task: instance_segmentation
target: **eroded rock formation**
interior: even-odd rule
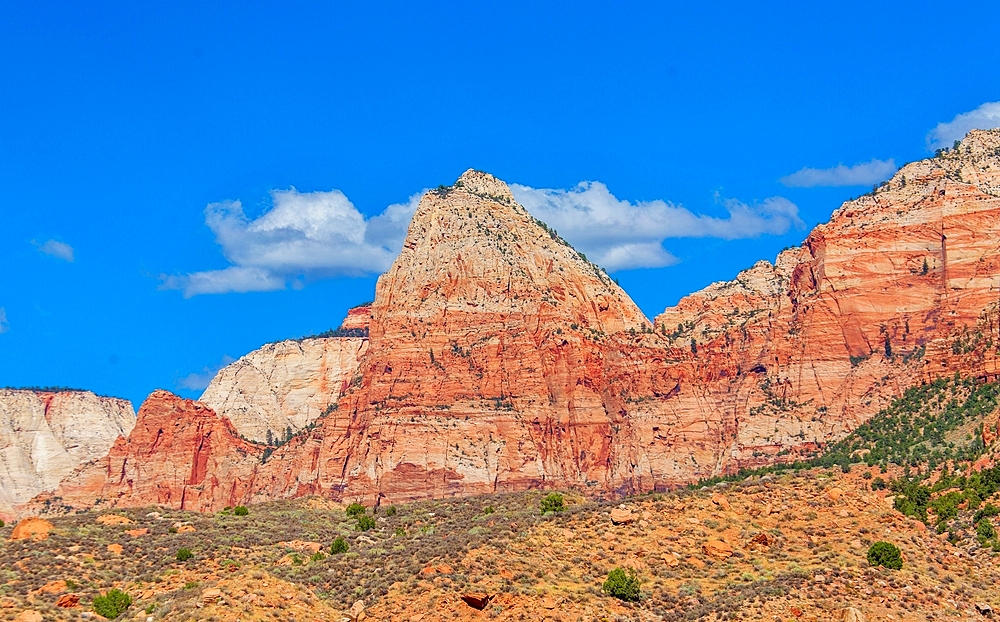
[[[199,402],[184,399],[162,390],[152,392],[140,408],[135,426],[128,438],[119,438],[105,457],[87,464],[66,478],[53,493],[41,496],[33,502],[33,506],[48,505],[51,511],[65,506],[77,508],[91,506],[99,499],[102,507],[125,507],[151,504],[196,511],[210,511],[240,504],[248,498],[260,460],[263,448],[240,439],[231,422]]]
[[[378,282],[366,349],[335,408],[257,467],[256,446],[229,441],[233,459],[212,458],[200,478],[213,484],[188,507],[215,509],[247,498],[259,500],[315,494],[337,499],[393,501],[541,487],[578,488],[592,495],[629,493],[684,484],[696,479],[805,454],[846,434],[914,383],[959,371],[985,377],[996,376],[1000,325],[1000,131],[974,131],[953,152],[906,166],[877,191],[843,205],[799,247],[688,297],[649,323],[618,285],[515,203],[505,184],[486,174],[469,171],[452,187],[427,193],[416,211],[400,256]],[[142,429],[143,442],[117,443],[107,464],[91,475],[120,495],[140,495],[144,502],[175,503],[191,485],[180,483],[161,489],[120,483],[138,480],[120,457],[143,448],[145,460],[158,461],[156,445],[169,454],[179,434],[151,444],[151,430]],[[286,384],[319,382],[288,373]]]
[[[279,441],[309,425],[330,408],[334,407],[358,368],[359,360],[368,347],[368,338],[359,335],[367,334],[371,307],[351,308],[339,332],[355,336],[318,337],[267,344],[220,370],[199,400],[231,421],[241,435],[256,442]]]
[[[45,391],[0,389],[0,515],[9,514],[14,506],[24,503],[40,493],[55,488],[60,480],[82,464],[105,455],[117,437],[128,435],[134,425],[135,415],[132,405],[126,400],[98,396],[86,391]]]

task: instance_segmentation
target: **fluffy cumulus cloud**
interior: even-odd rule
[[[385,271],[399,253],[411,218],[424,192],[414,194],[407,202],[391,205],[375,217],[365,218],[341,191],[301,193],[292,189],[272,192],[272,207],[256,219],[247,217],[239,200],[213,203],[206,207],[205,220],[230,265],[221,269],[160,276],[162,288],[182,291],[185,297],[205,294],[270,291],[300,286],[306,280],[336,276],[375,274]],[[680,206],[663,201],[633,203],[617,199],[601,182],[584,182],[571,189],[538,189],[512,184],[513,196],[533,215],[549,224],[573,245],[608,270],[670,266],[679,261],[661,246],[665,239],[685,237],[747,238],[787,232],[791,227],[803,227],[796,205],[784,198],[775,196],[752,206],[734,199],[719,200],[730,215],[724,218],[695,214]],[[194,374],[189,383],[200,382]]]
[[[933,149],[951,147],[956,140],[961,140],[971,129],[992,129],[1000,127],[1000,102],[987,102],[969,112],[959,114],[951,121],[938,124],[926,137],[928,148]]]
[[[44,242],[31,241],[37,248],[39,252],[69,262],[74,262],[74,248],[68,244],[55,240],[51,239]]]
[[[884,160],[875,159],[850,166],[840,164],[836,167],[821,169],[805,167],[794,173],[779,179],[782,184],[789,187],[822,187],[845,186],[866,186],[876,184],[889,178],[897,169],[894,159]]]
[[[10,326],[8,322],[6,312],[4,307],[0,307],[0,334],[7,332],[9,330]]]
[[[202,391],[206,389],[219,370],[237,360],[224,354],[219,365],[212,367],[204,367],[201,371],[192,373],[180,379],[176,384],[180,388],[195,391]]]
[[[597,263],[610,271],[668,266],[679,261],[661,245],[667,238],[710,237],[728,240],[786,233],[792,227],[803,228],[796,204],[782,197],[771,197],[758,204],[750,205],[735,199],[719,199],[729,215],[725,218],[696,214],[685,208],[662,200],[632,203],[615,197],[602,182],[583,182],[571,189],[536,189],[515,184],[511,187],[516,200],[534,216],[558,231],[560,235]]]
[[[278,290],[306,279],[379,273],[387,269],[401,248],[409,221],[422,193],[415,194],[407,203],[391,205],[377,216],[366,219],[341,191],[301,193],[293,189],[271,191],[272,207],[255,220],[247,217],[239,200],[208,204],[205,211],[206,221],[230,266],[223,269],[197,272],[180,275],[162,275],[162,288],[182,290],[186,297],[202,294]]]

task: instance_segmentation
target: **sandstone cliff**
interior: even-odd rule
[[[199,511],[210,511],[246,502],[264,448],[240,439],[230,421],[199,402],[184,399],[159,389],[150,395],[140,408],[134,428],[128,438],[119,438],[104,457],[82,467],[66,478],[53,493],[38,497],[29,509],[46,506],[49,511],[87,507],[99,502],[102,507],[130,507],[154,504],[172,508]]]
[[[45,391],[0,389],[0,515],[9,514],[14,506],[26,502],[41,492],[54,489],[61,479],[82,464],[105,454],[117,438],[128,434],[134,425],[135,415],[131,404],[126,400],[103,397],[84,391]]]
[[[287,432],[295,433],[312,423],[323,413],[335,406],[358,368],[359,360],[368,347],[368,338],[361,336],[333,336],[308,338],[268,344],[220,370],[199,400],[217,413],[230,419],[240,435],[257,442],[266,442],[270,436],[276,442],[285,438]],[[350,335],[367,335],[370,307],[364,306],[350,310],[339,332]]]
[[[629,426],[627,387],[614,385],[613,378],[640,372],[642,361],[630,359],[620,340],[653,339],[649,323],[630,299],[600,268],[590,263],[515,202],[506,185],[491,176],[469,170],[450,188],[427,193],[416,211],[400,256],[378,283],[372,311],[371,346],[361,361],[359,375],[338,406],[312,434],[279,450],[262,471],[257,492],[262,498],[279,489],[291,494],[385,496],[396,499],[566,485],[596,486],[595,490],[617,489],[630,476],[632,447],[619,436]]]
[[[649,323],[618,285],[517,204],[504,183],[470,170],[454,186],[426,193],[416,211],[400,256],[378,282],[366,350],[359,353],[356,373],[342,375],[337,406],[258,466],[254,445],[236,443],[234,429],[219,433],[238,458],[208,461],[198,477],[212,485],[191,507],[214,509],[245,499],[260,500],[316,494],[332,498],[394,501],[542,487],[579,488],[592,495],[628,493],[679,485],[704,477],[795,457],[840,438],[913,384],[956,371],[987,377],[996,376],[1000,321],[1000,131],[974,132],[951,153],[905,166],[880,190],[843,205],[799,247],[684,299]],[[131,496],[127,503],[176,502],[190,484],[127,487],[123,457],[142,448],[144,459],[157,461],[160,452],[180,456],[163,469],[192,464],[186,452],[196,434],[162,439],[148,430],[116,445],[108,462],[82,490]],[[298,378],[291,368],[270,394],[292,396],[289,385],[319,385],[317,377]],[[197,404],[180,410],[219,427],[225,421]]]
[[[958,370],[988,378],[997,375],[998,307],[1000,287],[1000,131],[972,131],[958,148],[935,158],[907,164],[876,192],[843,204],[827,224],[816,227],[801,247],[782,252],[774,265],[762,261],[729,283],[718,283],[685,298],[656,318],[656,331],[681,348],[696,342],[697,383],[677,396],[695,412],[699,392],[713,393],[735,428],[719,464],[727,469],[771,461],[780,453],[805,448],[834,439],[869,418],[892,397],[914,383]]]

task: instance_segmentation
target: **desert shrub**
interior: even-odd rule
[[[107,619],[114,619],[121,615],[132,603],[132,597],[116,588],[104,594],[94,597],[93,602],[93,608],[96,613]]]
[[[348,517],[356,517],[365,514],[366,510],[365,506],[359,503],[352,503],[346,508],[345,512]]]
[[[984,518],[979,521],[976,525],[977,538],[981,545],[985,545],[989,541],[997,537],[997,532],[989,520]]]
[[[879,541],[872,544],[869,549],[867,555],[867,560],[870,565],[874,567],[881,566],[891,569],[898,570],[902,568],[902,558],[900,549],[895,545],[891,543],[883,541]]]
[[[387,508],[385,513],[387,517],[391,517],[396,515],[397,513],[397,509],[395,505],[391,505]]]
[[[991,503],[988,503],[977,511],[974,516],[973,521],[978,524],[982,519],[1000,515],[1000,508]]]
[[[317,562],[321,561],[325,559],[325,555],[320,551],[315,552],[309,559],[313,562]]]
[[[248,516],[249,512],[248,507],[240,505],[242,506],[236,506],[233,510],[233,514],[237,516]]]
[[[187,548],[180,548],[176,553],[175,557],[177,561],[184,562],[189,560],[193,558],[193,554],[191,550]]]
[[[346,553],[349,549],[349,545],[346,541],[342,536],[338,536],[331,544],[330,551],[333,555]]]
[[[609,575],[602,587],[603,592],[608,595],[624,601],[634,602],[639,600],[640,590],[640,582],[634,570],[629,569],[628,573],[618,566],[609,573]]]
[[[483,514],[493,514],[495,511],[494,507],[491,504],[490,506],[486,506],[483,510]]]
[[[5,523],[1,518],[0,520],[0,528],[1,528],[5,527]]]
[[[543,515],[548,513],[559,512],[563,511],[565,509],[563,496],[558,493],[550,493],[541,501],[541,510]]]
[[[358,521],[355,527],[356,530],[361,531],[367,531],[373,529],[376,525],[375,519],[367,514],[363,514],[358,517]]]

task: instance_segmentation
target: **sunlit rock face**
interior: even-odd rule
[[[265,345],[220,370],[199,400],[220,414],[230,419],[240,434],[254,442],[282,441],[288,433],[296,433],[312,423],[322,414],[335,406],[358,368],[360,358],[368,348],[368,339],[364,337],[322,337],[283,341]],[[359,324],[357,312],[344,323]],[[360,333],[367,333],[367,324],[355,329]]]
[[[104,455],[119,436],[128,435],[134,425],[135,415],[132,405],[126,400],[99,396],[87,391],[45,391],[0,389],[0,514],[10,513],[15,505],[22,504],[42,492],[54,489],[61,479],[84,463]]]
[[[799,247],[685,298],[649,322],[615,282],[517,204],[504,183],[484,173],[467,171],[454,186],[426,193],[414,216],[401,254],[377,284],[375,301],[360,322],[368,328],[357,344],[285,342],[251,353],[213,383],[211,400],[225,417],[202,405],[178,407],[175,416],[212,423],[212,458],[201,462],[189,448],[197,434],[179,433],[152,444],[153,428],[114,446],[113,457],[144,446],[143,460],[156,462],[160,453],[177,455],[178,472],[198,473],[198,484],[116,485],[115,494],[177,505],[178,494],[191,509],[316,494],[339,500],[385,502],[534,488],[577,488],[599,497],[675,486],[738,469],[794,459],[845,435],[913,384],[956,372],[995,377],[1000,331],[1000,131],[974,131],[953,152],[905,166],[879,190],[844,204]],[[230,418],[250,437],[282,425],[309,428],[265,458],[262,447],[241,442]],[[116,457],[104,465],[105,483],[141,477],[141,468],[123,478]],[[244,407],[264,423],[239,422]]]
[[[184,399],[165,391],[158,390],[149,395],[140,408],[134,428],[128,438],[118,438],[107,455],[82,467],[64,479],[54,492],[36,498],[25,511],[42,509],[55,512],[65,508],[84,508],[99,503],[101,507],[132,507],[150,505],[197,511],[213,511],[247,502],[264,447],[242,440],[229,420],[220,416],[200,402]]]

